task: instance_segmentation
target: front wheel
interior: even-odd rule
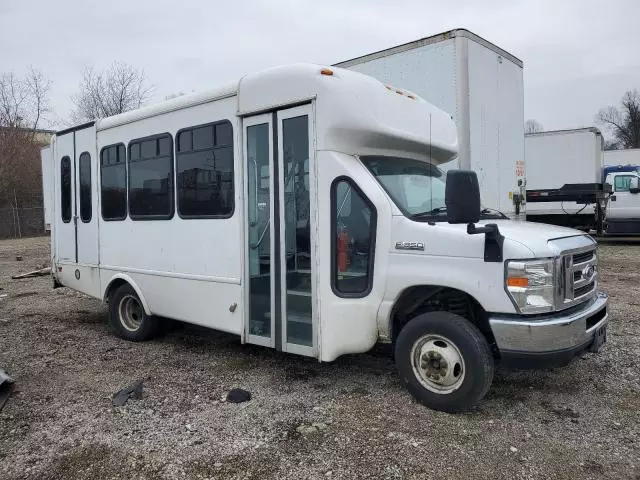
[[[486,394],[491,384],[494,373],[494,360],[489,346],[484,336],[476,326],[461,316],[447,312],[428,312],[415,317],[404,326],[397,337],[395,348],[395,362],[401,378],[412,395],[425,406],[437,410],[453,413],[467,410],[479,402]]]

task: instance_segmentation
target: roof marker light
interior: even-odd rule
[[[333,70],[332,70],[328,68],[324,68],[319,72],[323,75],[329,76],[333,76],[334,73]]]

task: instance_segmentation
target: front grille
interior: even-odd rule
[[[560,309],[567,308],[582,302],[591,298],[595,295],[597,288],[597,258],[594,246],[572,253],[567,253],[563,255],[560,263],[561,269],[561,276],[564,280],[564,284],[560,288],[558,301],[557,304]]]

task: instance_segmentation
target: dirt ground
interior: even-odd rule
[[[387,349],[379,348],[369,354],[343,357],[330,365],[257,347],[240,345],[238,337],[186,327],[146,343],[130,343],[115,337],[108,327],[105,307],[98,301],[66,289],[53,290],[49,277],[11,281],[10,276],[48,263],[48,238],[0,242],[0,365],[16,379],[15,391],[0,415],[0,479],[100,479],[123,478],[155,479],[256,478],[374,478],[378,479],[473,478],[640,479],[640,245],[602,245],[599,250],[602,286],[611,296],[611,321],[607,345],[599,355],[585,354],[563,370],[527,372],[500,371],[485,401],[471,413],[452,415],[432,411],[414,402],[400,383]],[[144,380],[144,397],[117,408],[111,405],[111,394],[137,380]],[[252,400],[239,405],[222,401],[227,391],[235,386],[251,391]],[[311,433],[299,433],[298,427],[316,424]]]

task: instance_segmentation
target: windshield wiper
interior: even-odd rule
[[[410,218],[419,218],[429,216],[433,216],[442,213],[446,213],[446,207],[442,206],[443,207],[437,207],[428,211],[421,212],[417,213],[411,215]]]
[[[485,208],[480,211],[481,215],[496,217],[500,219],[507,219],[510,217],[508,217],[502,212],[498,210],[489,208]]]

